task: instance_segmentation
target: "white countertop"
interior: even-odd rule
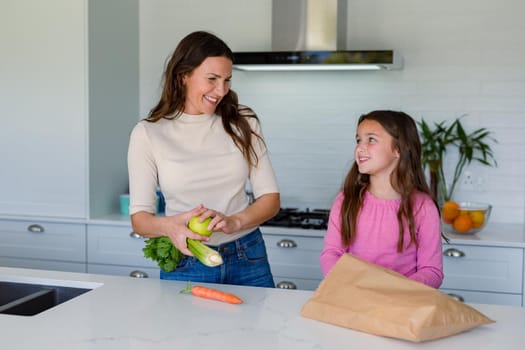
[[[232,305],[178,293],[186,284],[182,282],[98,275],[6,268],[0,268],[0,280],[22,281],[30,278],[33,282],[85,287],[91,284],[99,287],[74,299],[34,316],[0,315],[0,323],[2,348],[55,350],[60,349],[140,349],[272,349],[325,349],[329,350],[346,349],[390,350],[413,349],[521,349],[525,341],[525,308],[490,305],[472,305],[497,322],[493,324],[479,327],[470,331],[439,340],[423,343],[415,343],[372,335],[300,317],[300,309],[313,293],[308,291],[286,290],[220,285],[221,290],[235,293],[246,301],[240,305]]]
[[[495,223],[489,222],[483,230],[473,235],[445,234],[451,239],[451,243],[467,244],[472,245],[484,245],[508,247],[512,247],[525,248],[525,225],[521,224]]]

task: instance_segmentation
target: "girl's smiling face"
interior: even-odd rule
[[[356,163],[360,173],[381,177],[385,176],[388,178],[399,162],[399,151],[393,148],[393,137],[382,127],[380,123],[374,120],[365,119],[358,125],[356,137],[356,145],[354,153]]]
[[[232,61],[225,57],[220,56],[218,57],[208,57],[197,67],[190,73],[183,78],[183,83],[186,89],[184,112],[193,115],[198,115],[203,114],[210,115],[214,113],[217,106],[224,96],[229,92],[232,73]]]

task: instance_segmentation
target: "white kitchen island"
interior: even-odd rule
[[[2,349],[99,349],[250,349],[323,349],[330,350],[345,349],[388,350],[407,349],[522,349],[525,342],[525,308],[490,305],[474,305],[477,309],[498,322],[447,338],[424,343],[415,343],[372,335],[304,318],[300,314],[301,308],[313,293],[309,291],[287,290],[219,285],[220,290],[233,292],[245,300],[242,305],[232,305],[178,293],[186,284],[182,282],[100,275],[8,268],[0,268],[0,280],[16,282],[27,281],[34,283],[96,288],[84,294],[34,316],[0,315],[0,329]]]

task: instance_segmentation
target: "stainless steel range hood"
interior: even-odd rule
[[[346,44],[347,22],[347,0],[272,0],[272,50],[256,52],[234,52],[234,69],[249,71],[301,70],[389,70],[402,68],[402,58],[392,50],[345,50]]]

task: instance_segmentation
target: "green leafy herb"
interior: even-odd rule
[[[164,237],[160,237],[150,238],[145,241],[146,246],[142,249],[145,257],[154,261],[158,263],[157,264],[162,270],[166,272],[170,272],[174,270],[180,261],[184,256],[172,243],[168,237],[162,236]]]

